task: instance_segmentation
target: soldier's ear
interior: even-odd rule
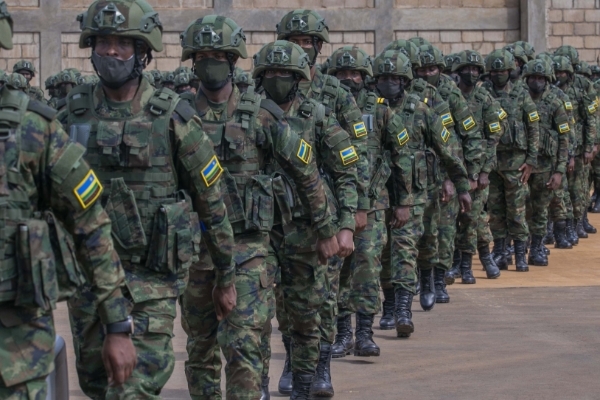
[[[323,42],[322,40],[318,40],[316,45],[319,53],[321,52],[323,46]]]

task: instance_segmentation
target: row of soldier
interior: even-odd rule
[[[268,399],[271,320],[277,317],[287,357],[278,390],[294,399],[334,396],[330,367],[332,357],[380,355],[372,330],[383,290],[381,329],[395,329],[398,337],[411,337],[413,296],[419,294],[420,306],[427,311],[450,300],[446,287],[460,277],[462,283],[473,284],[472,258],[477,253],[489,279],[496,279],[514,260],[517,272],[548,264],[549,249],[544,246],[553,235],[557,248],[570,248],[594,229],[585,220],[589,196],[589,172],[597,151],[596,112],[599,105],[593,85],[581,72],[576,50],[569,46],[536,57],[530,44],[521,41],[484,57],[473,50],[447,57],[422,38],[395,41],[373,59],[358,47],[348,46],[336,50],[323,67],[315,61],[329,35],[325,20],[314,10],[289,11],[276,26],[278,41],[265,45],[254,57],[252,76],[236,70],[236,61],[248,57],[243,29],[228,17],[211,15],[194,20],[181,35],[182,61],[192,60],[194,70],[175,73],[143,72],[154,51],[162,51],[160,18],[144,0],[95,1],[79,18],[82,31],[79,47],[89,49],[98,82],[80,82],[74,70],[61,71],[47,86],[69,79],[69,85],[53,96],[58,115],[33,97],[27,105],[8,83],[1,91],[0,112],[24,107],[20,123],[0,113],[0,122],[18,131],[5,142],[18,150],[8,154],[8,195],[23,201],[15,192],[48,194],[30,196],[31,212],[5,213],[8,226],[34,228],[42,211],[53,232],[78,254],[67,262],[60,239],[48,244],[66,266],[54,275],[58,293],[30,296],[41,291],[22,269],[21,245],[5,252],[0,291],[3,310],[0,317],[0,397],[43,398],[45,377],[51,369],[51,310],[57,300],[67,297],[80,386],[90,398],[158,398],[176,365],[171,340],[178,301],[188,339],[185,372],[193,399],[221,399],[221,350],[225,358],[227,399]],[[44,188],[25,178],[32,167],[14,155],[40,152],[31,142],[54,149],[45,170],[54,184]],[[36,348],[39,356],[13,352],[7,342],[14,336],[23,337],[22,348]],[[64,270],[72,281],[81,280],[66,296]],[[2,3],[0,24],[11,19]],[[182,75],[179,95],[170,89]],[[50,143],[38,140],[51,130]],[[131,363],[131,344],[137,359]]]

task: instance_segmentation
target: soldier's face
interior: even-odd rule
[[[293,35],[288,38],[288,42],[289,41],[298,45],[304,49],[311,49],[313,46],[313,37],[309,35]],[[323,44],[323,42],[319,40],[318,40],[317,43],[317,47],[320,52]]]
[[[435,76],[440,74],[440,70],[438,66],[432,65],[429,66],[417,68],[415,72],[420,77],[425,77]]]
[[[335,77],[339,79],[340,81],[345,80],[351,80],[356,83],[359,84],[363,82],[362,75],[359,71],[355,70],[341,70],[336,72]]]
[[[32,74],[30,72],[23,70],[22,70],[18,72],[22,75],[23,75],[28,82],[31,81],[32,77]]]
[[[196,52],[194,55],[194,61],[199,61],[205,59],[211,58],[216,60],[219,61],[224,61],[222,62],[228,61],[227,57],[227,53],[222,51],[203,51],[201,52]],[[234,64],[237,60],[237,56],[236,55],[234,58]]]
[[[95,52],[100,56],[106,56],[116,58],[123,61],[131,59],[135,52],[135,48],[133,39],[125,37],[110,35],[106,36],[96,36]]]

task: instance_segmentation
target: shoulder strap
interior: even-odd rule
[[[85,84],[83,85],[79,85],[73,88],[69,93],[67,97],[67,106],[69,114],[82,115],[89,109],[93,107],[92,101],[93,85],[89,84]]]
[[[264,109],[270,113],[278,120],[284,119],[283,118],[285,113],[284,112],[273,100],[269,99],[261,99],[260,102],[260,108]]]
[[[190,104],[188,99],[185,99],[187,101],[178,101],[176,106],[175,106],[174,110],[186,123],[192,119],[195,115],[197,115],[196,111]],[[184,100],[183,97],[179,99]]]
[[[249,86],[247,91],[242,94],[241,98],[236,111],[241,114],[241,125],[243,129],[249,129],[253,124],[260,108],[261,100],[261,96],[254,91],[254,87]]]
[[[325,84],[323,89],[323,93],[328,99],[324,102],[326,106],[330,106],[334,103],[337,98],[338,90],[341,84],[338,79],[331,75],[325,75],[326,79],[325,80]]]
[[[166,113],[170,110],[175,109],[180,101],[180,97],[173,91],[169,89],[165,88],[160,89],[155,91],[153,95],[150,99],[148,103],[150,107],[150,112],[156,116],[160,116]],[[194,116],[192,115],[190,119]]]
[[[443,82],[441,86],[439,87],[438,88],[438,92],[445,101],[447,101],[449,97],[453,90],[453,89],[447,82]]]
[[[52,120],[57,115],[57,111],[39,101],[35,100],[30,100],[27,107],[28,110],[36,113],[42,116],[48,120]]]
[[[376,105],[378,104],[382,104],[384,102],[380,103],[379,103],[377,95],[375,93],[369,92],[367,95],[367,97],[364,108],[364,111],[369,114],[374,114],[376,109]],[[382,98],[382,100],[386,100],[384,99]]]

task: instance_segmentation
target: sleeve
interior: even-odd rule
[[[485,155],[483,156],[484,161],[482,165],[481,172],[489,174],[493,169],[496,163],[496,148],[500,138],[504,132],[504,127],[500,119],[501,108],[499,103],[490,96],[488,95],[488,102],[484,105],[483,112],[483,120],[484,126],[482,127],[484,135],[484,144],[483,146]]]
[[[464,156],[461,142],[459,137],[456,133],[457,125],[452,113],[450,105],[447,101],[443,99],[439,92],[438,92],[433,89],[430,94],[431,102],[433,106],[433,110],[440,116],[443,127],[445,127],[450,134],[447,137],[446,145],[451,154],[462,162]],[[443,162],[439,167],[442,179],[448,179],[448,172]]]
[[[537,166],[537,160],[539,145],[539,115],[535,104],[527,92],[523,91],[524,98],[523,101],[523,119],[527,137],[527,143],[528,147],[526,153],[526,163],[531,166]]]
[[[598,142],[596,120],[597,108],[595,102],[595,94],[591,88],[587,88],[589,89],[583,94],[580,107],[583,121],[583,144],[584,152],[593,152],[593,146]]]
[[[563,102],[558,99],[556,101],[556,108],[553,119],[554,128],[558,133],[558,147],[557,162],[554,170],[564,175],[566,172],[568,157],[569,136],[571,129],[569,122],[569,118]]]
[[[387,123],[384,132],[384,141],[385,145],[391,152],[392,163],[391,168],[392,172],[389,182],[393,193],[390,197],[393,206],[410,206],[414,205],[415,199],[412,192],[413,184],[412,180],[414,175],[413,170],[413,163],[409,146],[411,141],[415,141],[415,135],[407,130],[403,122],[401,117],[396,114],[392,114]]]
[[[234,243],[233,232],[227,214],[222,192],[220,190],[219,180],[223,170],[213,149],[213,144],[194,117],[186,123],[175,112],[171,120],[171,136],[173,156],[178,177],[179,187],[189,192],[193,200],[194,207],[203,226],[202,233],[216,269],[217,286],[224,287],[233,285],[235,277],[235,268],[232,258]]]
[[[474,117],[471,112],[467,102],[458,90],[453,90],[450,99],[452,99],[450,103],[454,119],[456,122],[456,130],[462,148],[462,152],[468,174],[470,175],[481,172],[483,151],[481,144],[482,128],[476,122]]]

